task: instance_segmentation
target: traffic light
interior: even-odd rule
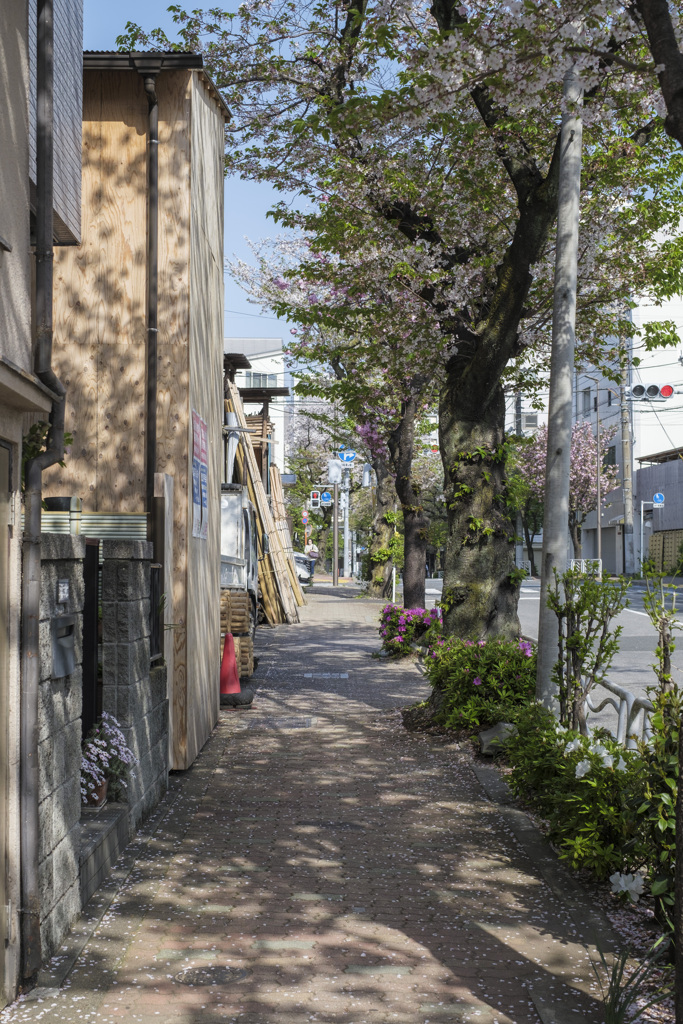
[[[321,507],[320,496],[320,491],[316,490],[310,491],[310,501],[311,509],[318,509]]]
[[[646,401],[655,401],[666,400],[673,396],[674,392],[674,387],[669,384],[660,385],[654,384],[647,385],[641,384],[636,384],[631,387],[631,394],[634,399]]]

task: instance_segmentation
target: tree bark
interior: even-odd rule
[[[388,552],[395,528],[386,518],[387,513],[393,512],[394,492],[394,484],[393,477],[385,460],[376,456],[372,462],[377,481],[375,506],[369,552],[371,568],[371,577],[368,588],[370,596],[389,600],[391,596],[391,577],[393,564],[390,556],[385,558],[383,553]]]
[[[644,24],[650,49],[655,65],[661,68],[658,77],[667,112],[664,126],[667,133],[683,147],[683,55],[680,50],[672,20],[670,6],[667,0],[635,0],[635,6]]]
[[[514,558],[514,525],[506,512],[505,497],[506,490],[504,434],[505,405],[502,387],[498,383],[487,401],[481,391],[477,397],[471,391],[466,402],[462,399],[462,386],[455,377],[456,366],[452,366],[450,385],[442,396],[440,411],[440,438],[445,477],[445,490],[449,521],[442,605],[445,633],[473,639],[500,636],[512,639],[520,635],[520,627],[517,612],[518,586],[513,580]]]
[[[403,602],[406,609],[425,608],[425,587],[428,517],[425,512],[420,487],[413,477],[412,469],[417,411],[417,400],[412,396],[402,404],[400,423],[388,441],[395,473],[395,486],[403,514],[404,538]]]
[[[522,516],[522,521],[525,537],[525,541],[530,565],[531,575],[535,577],[537,575],[533,549],[533,541],[534,537],[530,533],[526,518]]]
[[[570,514],[569,526],[573,549],[573,556],[575,560],[582,560],[582,531],[581,524],[579,523],[574,515]]]

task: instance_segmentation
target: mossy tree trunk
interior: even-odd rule
[[[456,402],[453,390],[447,389],[442,399],[440,415],[441,450],[444,463],[446,501],[448,509],[448,533],[442,602],[445,630],[449,634],[478,639],[488,636],[516,637],[520,631],[517,609],[518,587],[514,580],[514,526],[506,506],[505,452],[504,433],[505,404],[502,387],[497,385],[487,402],[466,401]]]
[[[429,519],[425,511],[420,485],[413,475],[413,463],[417,409],[416,397],[412,396],[402,403],[400,423],[390,437],[389,443],[395,474],[395,489],[400,502],[403,516],[404,536],[403,602],[406,609],[424,608],[427,541]],[[420,388],[418,384],[414,390],[419,394]]]
[[[369,592],[371,596],[388,600],[391,598],[391,580],[393,563],[389,552],[394,530],[393,524],[387,519],[387,515],[393,511],[395,492],[393,476],[385,459],[376,456],[372,462],[377,482],[375,494],[375,504],[370,545],[369,549],[371,570],[371,578],[369,584]]]

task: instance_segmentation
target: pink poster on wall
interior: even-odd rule
[[[201,501],[201,519],[200,538],[206,540],[208,536],[208,429],[206,421],[200,420],[201,439],[200,452],[200,479]]]
[[[192,536],[200,539],[202,528],[202,505],[201,482],[201,451],[202,443],[201,418],[193,409],[192,414],[193,442],[192,453]]]

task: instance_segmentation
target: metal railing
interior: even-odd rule
[[[572,559],[567,562],[567,570],[577,570],[586,575],[592,575],[600,578],[602,575],[602,559]]]
[[[587,720],[590,714],[597,714],[609,705],[617,711],[617,726],[616,741],[627,749],[635,749],[638,740],[649,741],[651,737],[650,715],[654,709],[652,702],[646,698],[636,696],[619,685],[604,680],[597,685],[610,692],[610,696],[605,697],[596,707],[593,700],[595,693],[587,695],[584,705]]]

